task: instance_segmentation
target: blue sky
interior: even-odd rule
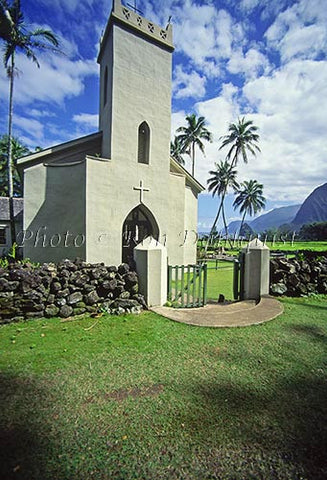
[[[197,153],[196,176],[205,186],[209,170],[214,169],[214,163],[224,158],[224,152],[219,150],[219,138],[227,132],[228,124],[244,114],[260,127],[260,145],[262,153],[249,161],[248,165],[238,164],[239,180],[255,179],[264,184],[264,193],[267,199],[267,209],[302,202],[315,187],[327,181],[327,149],[326,134],[327,112],[327,8],[321,0],[225,0],[219,1],[167,0],[163,2],[138,0],[137,5],[147,18],[163,26],[172,15],[175,50],[173,58],[172,136],[187,114],[204,115],[215,140],[206,147],[206,156]],[[96,61],[100,36],[111,9],[111,0],[21,0],[22,7],[29,25],[49,27],[60,37],[65,56],[39,54],[41,69],[18,55],[17,63],[20,73],[16,80],[14,133],[32,149],[38,146],[45,147],[97,131],[98,95],[98,67]],[[199,230],[203,231],[210,227],[214,217],[218,201],[205,193],[199,200]],[[0,69],[0,133],[6,132],[8,85],[4,70]],[[233,198],[229,197],[227,212],[231,221],[240,217],[231,207]]]

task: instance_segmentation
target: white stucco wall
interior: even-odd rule
[[[184,264],[192,264],[196,263],[196,255],[197,233],[197,205],[198,203],[197,196],[190,186],[185,187],[185,230],[187,231],[187,235],[184,248]]]
[[[87,158],[86,214],[87,234],[86,261],[95,262],[103,261],[108,264],[120,264],[122,259],[122,231],[124,222],[129,213],[140,203],[140,192],[133,190],[133,186],[138,186],[138,179],[143,177],[145,186],[149,186],[149,192],[144,192],[144,199],[143,203],[152,213],[158,225],[159,231],[159,236],[158,240],[166,245],[170,264],[184,264],[184,251],[187,250],[187,261],[195,262],[194,238],[188,236],[184,246],[185,232],[185,198],[191,196],[192,204],[187,207],[191,213],[187,223],[196,230],[196,205],[193,194],[185,193],[185,177],[167,174],[161,178],[155,176],[155,171],[144,165],[135,165],[133,169],[123,170],[114,159],[106,162],[93,158]]]
[[[77,257],[85,258],[85,239],[81,236],[85,234],[85,164],[81,163],[73,166],[51,167],[45,167],[42,163],[25,169],[24,194],[24,224],[25,238],[21,235],[17,240],[24,245],[24,255],[34,261],[42,262],[53,261],[59,261],[64,258],[73,258]]]

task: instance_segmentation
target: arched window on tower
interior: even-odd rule
[[[143,122],[139,127],[138,132],[138,162],[141,163],[145,164],[149,164],[150,141],[150,129],[147,123]]]
[[[103,105],[105,106],[107,102],[108,84],[108,69],[106,65],[104,77],[103,92]]]

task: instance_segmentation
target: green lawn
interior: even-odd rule
[[[208,275],[207,292],[207,296],[208,300],[217,300],[220,294],[224,295],[226,300],[233,300],[233,270],[234,266],[233,262],[225,261],[217,260],[219,261],[208,261]]]
[[[305,242],[295,241],[293,245],[289,241],[287,242],[275,242],[275,244],[272,244],[272,242],[267,242],[267,246],[272,250],[288,250],[293,251],[302,250],[325,251],[327,251],[327,242]]]
[[[205,480],[293,479],[322,480],[327,477],[327,296],[315,296],[301,299],[284,298],[285,315],[264,325],[240,329],[203,329],[172,322],[150,312],[138,316],[86,318],[63,322],[58,319],[32,321],[0,327],[1,410],[0,415],[0,478],[6,480],[14,479],[39,480],[103,480],[162,479]]]
[[[308,242],[300,241],[294,241],[293,246],[291,241],[281,242],[277,242],[267,241],[266,244],[271,250],[282,250],[293,251],[302,250],[323,251],[327,251],[327,241],[306,241]],[[243,248],[247,246],[247,241],[242,241],[240,246],[236,241],[234,247],[235,248],[231,249],[228,243],[223,241],[219,244],[223,245],[226,250],[226,253],[237,255],[238,251]],[[209,248],[208,253],[213,253],[213,249]],[[199,247],[202,245],[199,241]],[[218,248],[218,243],[215,248]]]

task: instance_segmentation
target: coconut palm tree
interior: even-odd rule
[[[191,158],[192,164],[192,176],[194,176],[195,170],[195,147],[197,146],[203,154],[204,152],[204,145],[202,141],[203,140],[210,142],[212,142],[212,135],[209,131],[205,126],[205,118],[201,116],[202,117],[197,118],[195,114],[193,114],[186,117],[187,125],[186,127],[182,126],[177,129],[177,131],[182,133],[177,137],[181,143],[185,152],[188,151]]]
[[[251,180],[242,182],[240,186],[237,190],[237,195],[233,204],[234,209],[239,208],[240,213],[243,213],[239,232],[242,232],[243,225],[245,220],[246,214],[248,214],[251,216],[257,213],[263,209],[265,205],[266,200],[263,194],[263,185],[257,182],[257,180]]]
[[[185,150],[178,136],[175,136],[173,141],[171,141],[170,146],[170,151],[171,155],[176,161],[182,165],[184,165],[185,161],[182,155],[186,153],[189,154],[189,152]]]
[[[19,139],[15,137],[12,137],[12,150],[13,172],[13,192],[14,196],[23,196],[23,187],[21,178],[17,170],[17,159],[31,153],[27,146],[21,143]],[[7,169],[8,147],[8,135],[3,135],[0,139],[0,196],[8,196],[8,180]]]
[[[55,35],[49,30],[39,28],[29,31],[24,21],[24,16],[21,7],[20,0],[14,0],[10,6],[6,0],[0,0],[0,20],[5,19],[6,25],[1,31],[1,37],[5,42],[3,60],[9,80],[9,103],[8,126],[8,188],[10,211],[11,237],[13,243],[15,241],[15,231],[13,205],[13,173],[12,150],[13,101],[14,85],[14,81],[16,69],[16,52],[20,51],[29,59],[33,61],[39,68],[40,66],[35,53],[36,50],[48,50],[58,52],[59,42]]]
[[[241,157],[246,164],[248,161],[248,152],[255,156],[256,152],[260,152],[260,148],[257,144],[259,140],[259,136],[257,133],[258,127],[253,124],[252,120],[246,120],[244,116],[242,119],[238,119],[238,123],[230,123],[228,130],[228,134],[221,137],[222,141],[222,145],[220,146],[220,150],[226,146],[230,147],[226,156],[226,159],[231,162],[232,167],[236,166]]]
[[[224,209],[224,205],[225,197],[229,188],[231,188],[236,192],[239,186],[236,180],[237,172],[235,168],[226,160],[215,164],[216,168],[208,173],[212,176],[207,180],[208,186],[208,191],[212,192],[212,196],[216,195],[220,197],[220,201],[217,213],[211,229],[210,236],[214,232],[221,213],[222,214],[226,236],[227,239],[228,232]]]

